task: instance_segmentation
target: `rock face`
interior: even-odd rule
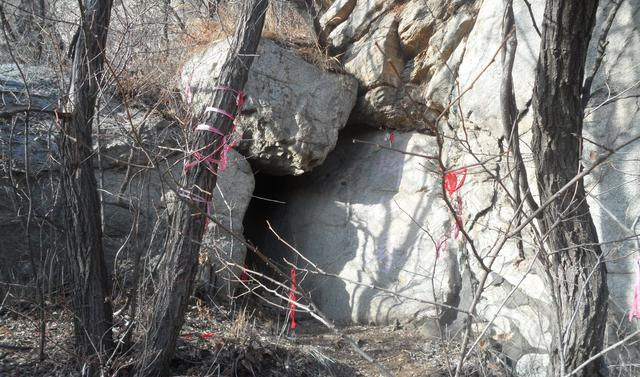
[[[582,165],[589,166],[605,151],[597,145],[615,149],[638,134],[632,130],[632,124],[637,124],[640,107],[635,100],[624,98],[627,93],[635,97],[639,92],[640,73],[630,67],[638,61],[636,52],[640,45],[636,24],[640,2],[632,1],[621,6],[616,15],[607,38],[609,42],[600,68],[594,78],[589,102],[586,108],[583,135],[590,141],[584,143]],[[623,315],[631,305],[635,255],[633,251],[639,249],[636,240],[627,238],[638,233],[632,228],[640,212],[640,208],[634,199],[638,193],[637,186],[629,181],[628,177],[640,174],[640,166],[628,158],[640,154],[640,143],[633,143],[612,156],[609,162],[601,166],[585,178],[590,208],[607,261],[610,303],[609,307],[612,317]],[[473,87],[463,96],[461,111],[455,111],[451,119],[455,122],[464,117],[467,127],[482,129],[498,138],[500,134],[500,107],[496,104],[501,76],[500,65],[490,61],[501,46],[500,23],[503,7],[502,2],[484,1],[473,28],[464,45],[457,46],[462,58],[459,64],[458,77],[460,88]],[[539,39],[531,16],[525,4],[514,2],[514,9],[518,39],[518,46],[514,69],[516,103],[519,109],[527,109],[532,92],[539,45]],[[586,75],[592,74],[597,54],[598,40],[603,33],[605,19],[614,6],[601,3],[588,54]],[[523,145],[529,146],[531,118],[528,114],[520,124]],[[543,3],[532,3],[532,12],[539,28],[542,24]],[[496,147],[492,151],[486,147],[496,143],[474,141],[471,148],[491,154],[499,151]],[[531,150],[527,146],[523,150],[525,161],[530,161]],[[529,176],[532,188],[536,190],[535,177]],[[534,296],[535,289],[524,289],[529,296]],[[528,163],[528,170],[533,172],[533,163]],[[481,76],[481,69],[489,67]],[[515,275],[509,280],[514,282]]]
[[[384,134],[371,129],[347,134],[323,165],[309,175],[288,185],[287,204],[271,215],[275,229],[323,270],[341,278],[307,275],[301,284],[311,291],[315,302],[327,315],[338,321],[383,324],[396,319],[406,320],[445,317],[431,306],[407,298],[457,305],[460,280],[456,254],[443,251],[437,259],[436,244],[440,237],[451,232],[451,223],[443,203],[438,197],[441,193],[438,189],[440,178],[428,161],[422,158],[379,149],[368,144],[352,144],[351,137],[373,143],[388,144]],[[418,134],[398,134],[393,144],[395,148],[426,155],[435,153],[434,137]],[[268,250],[280,250],[276,260],[284,258],[293,263],[299,259],[275,239],[268,243]],[[309,264],[299,261],[301,268],[313,268]],[[383,291],[370,289],[370,285],[381,287]]]
[[[468,309],[481,269],[468,243],[456,229],[455,221],[443,201],[442,174],[431,158],[437,151],[435,137],[415,132],[394,133],[392,147],[413,155],[378,148],[374,145],[390,146],[389,134],[377,130],[350,129],[322,166],[304,177],[288,182],[286,191],[281,197],[287,204],[279,207],[269,216],[276,230],[308,259],[308,263],[268,235],[262,244],[273,253],[276,261],[284,259],[312,272],[315,264],[328,274],[309,274],[301,285],[309,290],[317,306],[334,320],[346,322],[386,324],[398,320],[426,326],[429,334],[439,333],[438,326],[458,326],[456,311],[434,306],[424,301]],[[536,258],[530,257],[520,261],[515,242],[509,242],[497,259],[477,309],[478,315],[493,320],[492,335],[506,336],[515,342],[503,352],[517,360],[521,354],[543,352],[550,338],[550,325],[545,308],[549,305],[542,278],[529,268]],[[494,180],[480,169],[469,168],[461,188],[448,197],[460,214],[461,219],[479,254],[485,257],[508,226],[514,213],[506,197],[497,187]],[[463,174],[457,167],[473,165],[472,158],[452,145],[445,152],[450,171],[457,171],[457,181],[461,183]],[[495,140],[492,134],[478,132],[477,143],[482,146]],[[506,170],[506,162],[491,164],[491,169]],[[487,145],[479,154],[495,148]]]
[[[161,117],[157,112],[143,108],[131,108],[126,111],[119,103],[105,105],[101,110],[94,128],[94,148],[100,151],[95,160],[96,176],[104,204],[104,241],[107,263],[112,267],[138,253],[148,257],[161,250],[165,225],[166,194],[178,183],[182,167],[181,156],[174,151],[183,144],[180,129]],[[33,211],[31,230],[31,248],[50,257],[63,252],[64,244],[61,231],[53,230],[61,226],[61,199],[59,195],[59,157],[56,145],[57,131],[53,117],[49,115],[31,115],[27,136],[24,117],[16,116],[14,125],[9,119],[0,120],[0,152],[2,172],[0,180],[0,227],[0,241],[4,246],[1,267],[19,266],[19,271],[1,270],[3,281],[13,274],[22,279],[29,279],[28,248],[25,232],[28,190],[31,190]],[[232,150],[229,154],[229,166],[219,177],[212,207],[218,220],[228,228],[241,236],[243,232],[242,221],[253,190],[253,174],[247,160]],[[201,283],[217,291],[223,284],[211,281],[211,270],[219,270],[212,266],[218,255],[242,263],[246,250],[243,245],[211,223],[203,241]],[[57,91],[51,72],[30,66],[27,71],[33,98],[37,98],[37,105],[44,109],[56,109]],[[15,66],[0,66],[0,84],[5,100],[1,111],[21,106],[25,103],[24,86],[16,76]],[[223,273],[218,275],[218,281],[230,279]],[[115,268],[114,273],[125,272]]]
[[[481,1],[457,1],[413,0],[405,2],[399,1],[354,1],[335,1],[320,20],[323,32],[328,35],[329,48],[340,55],[346,71],[358,79],[360,86],[358,101],[352,120],[358,123],[404,130],[418,130],[425,129],[432,125],[436,115],[442,107],[442,103],[425,100],[424,93],[437,72],[446,69],[453,72],[456,68],[448,61],[457,47],[464,41],[474,25]],[[444,84],[448,91],[450,82]]]
[[[244,155],[250,157],[255,168],[264,173],[276,175],[299,175],[320,165],[336,144],[339,130],[345,125],[356,99],[357,83],[351,76],[324,72],[271,41],[263,39],[260,44],[244,90],[247,95],[247,101],[238,122],[238,130],[247,140],[241,142],[239,149]],[[185,65],[182,72],[182,84],[193,93],[193,109],[197,114],[210,103],[212,92],[217,85],[217,76],[228,50],[227,41],[220,41],[191,58]]]
[[[467,181],[461,190],[462,220],[478,254],[486,260],[500,237],[511,230],[514,208],[503,187],[511,188],[509,174],[514,159],[505,152],[499,106],[501,29],[503,1],[345,1],[334,1],[321,19],[331,49],[340,54],[345,69],[359,80],[360,88],[351,123],[412,131],[395,135],[395,148],[434,154],[433,139],[418,132],[431,126],[442,110],[446,110],[441,128],[446,132],[442,161],[450,169],[468,166]],[[312,262],[339,278],[309,275],[305,281],[318,305],[336,320],[379,323],[434,317],[446,325],[454,318],[419,300],[446,302],[467,309],[482,269],[468,241],[455,237],[454,220],[442,207],[441,176],[426,159],[417,160],[367,145],[342,141],[322,166],[292,185],[284,199],[288,205],[272,214],[278,230]],[[551,343],[551,303],[537,259],[533,233],[525,229],[522,254],[514,241],[508,241],[496,258],[477,308],[480,332],[489,324],[487,335],[506,340],[503,352],[518,362],[518,369],[529,375],[539,375],[543,369],[536,366]],[[606,53],[594,80],[585,120],[583,165],[588,166],[609,148],[614,148],[638,135],[631,126],[639,121],[640,72],[636,69],[640,44],[637,29],[640,3],[636,0],[621,5],[611,28]],[[633,178],[640,173],[637,157],[640,153],[640,142],[627,145],[586,179],[590,207],[608,260],[612,340],[626,325],[614,325],[631,305],[637,228],[640,207],[631,199],[639,193]],[[538,29],[542,24],[543,3],[514,2],[516,32],[519,41],[514,70],[516,103],[520,111],[529,108],[539,45]],[[611,3],[601,4],[588,58],[588,75],[596,62],[598,39],[605,29],[605,20],[614,7]],[[521,143],[528,172],[533,172],[530,144],[531,112],[520,122]],[[387,145],[384,132],[352,128],[347,136]],[[436,243],[447,234],[446,250],[436,262]],[[389,291],[372,289],[371,284],[418,300],[395,297]],[[282,248],[277,255],[295,261],[293,254]],[[537,194],[535,177],[529,176],[532,193]],[[461,101],[451,108],[448,104],[462,93]]]
[[[214,223],[208,223],[208,229],[202,240],[203,246],[201,250],[201,264],[199,272],[199,281],[205,291],[213,298],[225,299],[232,296],[238,280],[241,275],[247,251],[246,246],[238,239]],[[232,150],[229,154],[229,164],[226,170],[221,174],[215,191],[211,210],[215,218],[227,228],[231,230],[242,240],[244,232],[243,220],[253,193],[255,182],[252,169],[245,157]]]
[[[214,206],[218,219],[239,233],[254,181],[245,157],[263,174],[297,176],[271,179],[284,203],[268,214],[275,230],[303,254],[298,256],[270,235],[254,240],[274,257],[320,273],[308,273],[300,278],[320,309],[336,321],[366,323],[412,322],[432,333],[460,329],[463,318],[458,312],[432,302],[468,310],[483,271],[480,261],[493,263],[476,308],[475,330],[502,342],[502,352],[515,362],[517,372],[525,376],[541,376],[548,358],[553,315],[531,228],[511,238],[494,258],[496,240],[513,230],[514,206],[506,190],[511,190],[513,161],[504,142],[499,108],[501,30],[504,2],[500,0],[334,0],[319,20],[330,49],[353,77],[320,71],[273,42],[263,40],[245,88],[249,98],[238,121],[239,131],[250,140],[242,142],[232,164],[222,177]],[[125,171],[123,160],[145,167],[148,153],[130,139],[135,128],[146,145],[180,145],[180,135],[155,113],[139,110],[127,115],[117,105],[101,114],[100,149],[105,202],[105,241],[113,254],[153,247],[155,239],[136,244],[127,241],[135,218],[158,235],[155,211],[169,202],[160,199],[165,190],[159,177],[180,173],[179,157],[167,155],[153,172],[141,167]],[[611,343],[636,323],[620,322],[631,304],[639,218],[638,189],[640,142],[628,144],[585,179],[591,210],[605,254],[608,271]],[[604,59],[594,78],[585,114],[583,164],[588,166],[609,150],[637,137],[640,118],[640,57],[640,0],[623,1],[610,29]],[[31,183],[37,221],[58,217],[55,174],[55,147],[46,136],[52,120],[33,119],[35,129],[26,137],[24,126],[11,129],[9,122],[0,123],[0,144],[4,173],[0,180],[0,242],[26,252],[24,237],[24,195],[27,180]],[[517,107],[526,113],[532,94],[544,2],[513,2],[518,46],[513,74]],[[244,247],[211,223],[201,259],[209,261],[199,276],[208,292],[229,294],[245,255]],[[194,113],[208,105],[227,46],[223,40],[198,53],[185,65],[181,79],[191,94]],[[601,2],[587,63],[588,76],[597,62],[598,42],[615,2]],[[530,110],[520,121],[521,144],[527,170],[533,173]],[[32,94],[43,109],[55,103],[45,84],[35,79]],[[445,172],[431,158],[439,149],[431,133],[437,118],[444,137],[442,160]],[[455,171],[458,184],[462,176],[466,166],[465,182],[454,194],[443,193],[443,177]],[[3,81],[7,91],[21,90],[19,76],[13,72]],[[444,203],[447,196],[470,240],[456,230],[456,221]],[[40,244],[62,245],[55,232],[38,239]],[[536,199],[537,182],[529,175],[530,186]],[[213,274],[224,266],[233,266],[223,274]],[[26,165],[25,138],[31,155]],[[337,137],[349,117],[351,125]],[[413,153],[403,154],[375,144]],[[392,134],[379,128],[401,130]],[[520,251],[515,239],[524,240]]]

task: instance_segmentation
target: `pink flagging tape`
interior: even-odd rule
[[[247,265],[245,264],[239,277],[239,279],[242,283],[246,284],[249,283],[250,278],[248,273],[247,272]]]
[[[243,91],[239,91],[228,86],[220,85],[212,88],[212,90],[223,90],[230,91],[236,94],[236,106],[239,110],[243,107],[245,99],[245,94]]]
[[[221,136],[220,142],[213,152],[205,156],[200,152],[209,147],[210,145],[188,153],[196,160],[189,162],[185,159],[184,170],[189,171],[201,163],[205,164],[206,167],[212,174],[217,175],[216,164],[219,172],[223,172],[226,168],[228,164],[228,152],[239,142],[240,138],[230,141],[230,137],[217,128],[206,124],[200,124],[195,127],[195,131],[199,131],[210,132]],[[234,89],[227,86],[216,86],[211,90],[222,90],[234,92],[236,99],[236,112],[240,115],[245,98],[244,91]],[[180,195],[194,201],[207,203],[207,214],[211,217],[211,201],[184,189],[179,189]],[[204,113],[213,112],[218,113],[228,117],[233,123],[236,117],[227,111],[215,107],[209,106],[204,109]],[[187,102],[190,103],[192,96],[190,85],[193,72],[189,77],[186,92]],[[204,223],[205,231],[208,225],[209,219],[207,216]],[[219,152],[221,158],[218,160],[214,159],[214,155]],[[231,132],[235,131],[235,123],[231,127]]]
[[[393,146],[393,144],[395,140],[395,135],[393,131],[390,131],[387,136],[386,138],[388,141],[390,146]]]
[[[229,137],[215,127],[205,124],[199,124],[194,130],[201,131],[211,132],[221,136],[222,138],[219,148],[207,156],[202,156],[199,151],[192,152],[192,156],[197,160],[185,164],[185,170],[189,170],[201,163],[205,163],[208,169],[214,174],[216,174],[215,165],[217,165],[220,172],[224,171],[228,164],[227,153],[237,144],[239,140],[235,140],[229,143]],[[211,90],[226,90],[235,93],[236,97],[236,110],[239,115],[245,100],[244,92],[225,86],[216,86]],[[235,116],[225,110],[210,106],[205,108],[205,112],[213,112],[221,114],[235,122]],[[213,155],[220,150],[220,160],[214,160]],[[231,129],[232,133],[235,129],[235,123]]]
[[[291,330],[295,330],[297,326],[295,319],[295,313],[297,308],[295,292],[297,288],[297,276],[296,269],[292,268],[290,273],[291,275],[291,286],[289,296],[289,309],[290,311],[289,316],[291,320]]]
[[[205,109],[205,113],[208,112],[215,112],[224,115],[233,121],[234,119],[235,121],[235,116],[234,116],[228,112],[219,108],[213,107],[208,107]]]
[[[224,136],[224,133],[223,133],[218,129],[212,126],[210,126],[206,124],[199,124],[196,128],[197,131],[206,131],[214,133],[221,136]]]
[[[631,309],[629,313],[629,322],[635,318],[640,319],[640,256],[635,263],[635,269],[636,269],[633,299],[632,305]]]
[[[216,335],[212,332],[208,331],[204,332],[199,336],[204,340],[206,340],[211,338],[215,336]]]
[[[224,142],[222,145],[223,147],[219,163],[219,167],[220,171],[224,171],[228,165],[228,152],[234,147],[238,144],[241,139],[242,138],[236,138],[235,140],[229,143]]]
[[[213,156],[215,152],[207,156],[204,156],[197,151],[193,151],[192,156],[197,160],[187,163],[185,161],[184,168],[185,171],[189,171],[200,163],[204,163],[208,170],[213,174],[217,174],[213,165],[217,163],[217,160],[213,159]]]

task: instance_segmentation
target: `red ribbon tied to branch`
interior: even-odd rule
[[[629,321],[633,320],[634,317],[640,319],[640,258],[638,258],[635,263],[636,275],[635,273],[634,295],[631,309],[629,315]]]
[[[295,330],[297,326],[295,319],[295,314],[297,306],[295,293],[297,286],[297,276],[296,269],[292,267],[291,272],[291,286],[289,296],[289,316],[291,320],[291,330]]]
[[[462,187],[465,181],[467,173],[467,168],[462,168],[462,169],[450,171],[445,174],[444,179],[444,186],[447,193],[451,196],[458,190]]]

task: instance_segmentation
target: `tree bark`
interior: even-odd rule
[[[191,295],[198,264],[198,256],[206,218],[207,204],[197,201],[179,200],[171,212],[170,217],[170,229],[160,265],[159,279],[148,333],[144,345],[143,355],[138,365],[139,376],[161,376],[166,374],[167,366],[173,355],[176,341],[183,323],[188,301]],[[268,0],[244,0],[228,54],[218,79],[220,87],[242,90],[246,82],[251,64],[258,45],[264,22]],[[183,174],[181,184],[182,188],[209,201],[216,184],[216,175],[207,169],[203,162]],[[214,152],[214,159],[220,160],[220,143],[222,136],[212,132],[191,132],[189,146],[206,156]],[[231,119],[216,112],[209,112],[202,116],[199,122],[193,122],[191,128],[200,123],[211,125],[226,135],[230,133],[233,123]],[[211,106],[233,113],[236,99],[233,92],[228,90],[217,90],[214,94]]]
[[[111,0],[85,0],[82,11],[81,28],[75,51],[70,92],[71,120],[63,122],[63,133],[61,137],[61,148],[63,171],[63,192],[66,203],[65,208],[65,224],[68,254],[68,261],[74,284],[74,323],[75,339],[80,363],[87,363],[95,370],[96,362],[103,362],[100,356],[113,349],[112,330],[112,309],[110,301],[110,282],[105,265],[103,250],[99,199],[92,161],[92,123],[99,86],[103,74],[104,48],[106,42],[112,4]],[[98,356],[97,360],[92,356]]]
[[[546,244],[548,248],[548,276],[556,318],[552,319],[553,335],[549,376],[563,376],[602,350],[607,313],[607,273],[598,239],[585,197],[584,182],[580,180],[574,187],[558,197],[543,212],[541,226],[548,237]],[[580,162],[583,119],[581,95],[586,55],[598,5],[598,0],[546,0],[541,45],[533,97],[534,122],[533,127],[533,149],[539,190],[542,201],[546,201],[582,169]],[[603,358],[598,358],[579,372],[577,376],[605,376],[606,368]]]

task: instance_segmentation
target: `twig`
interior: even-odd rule
[[[347,342],[354,350],[357,353],[367,361],[375,365],[380,371],[384,375],[388,377],[395,377],[395,375],[379,362],[362,350],[353,339],[339,330],[328,318],[322,311],[317,308],[311,299],[310,295],[302,288],[298,285],[296,291],[302,297],[309,303],[308,310],[309,314]],[[288,282],[290,282],[290,276],[275,264],[257,248],[246,241],[242,236],[237,234],[226,226],[213,216],[205,211],[199,214],[206,217],[213,223],[222,230],[240,242],[244,245],[264,262],[270,268]],[[178,195],[176,189],[174,191],[179,200],[183,201],[195,210],[200,211],[199,207],[194,203]],[[200,243],[196,240],[191,240],[191,242]],[[288,300],[288,296],[283,298]]]
[[[384,149],[393,151],[408,155],[419,157],[431,160],[437,160],[437,156],[426,155],[407,151],[391,147],[385,146],[381,144],[374,142],[367,141],[358,139],[352,139],[352,143],[357,143],[371,145],[375,146],[381,149]]]
[[[604,23],[604,27],[597,44],[597,56],[593,67],[589,75],[585,79],[582,91],[582,108],[585,109],[591,97],[591,87],[594,79],[600,67],[604,57],[608,43],[607,38],[616,15],[621,5],[624,0],[620,0],[616,1],[612,1],[613,7],[609,13]]]
[[[310,272],[329,277],[336,278],[349,283],[372,289],[381,291],[399,297],[404,298],[431,305],[437,306],[456,311],[469,315],[471,315],[471,313],[450,305],[443,304],[398,293],[389,289],[370,284],[364,283],[331,273],[325,271],[303,255],[303,254],[285,240],[272,228],[271,224],[267,221],[269,230],[275,235],[278,240],[290,249],[305,261],[311,265],[315,270]]]
[[[533,12],[530,2],[527,0],[523,0],[526,5],[528,9],[529,14],[533,25],[539,37],[542,37],[540,30],[537,25]]]
[[[565,377],[569,377],[576,374],[592,362],[597,359],[601,357],[605,354],[623,345],[630,340],[636,336],[640,335],[640,330],[637,330],[621,340],[607,347],[600,352],[591,357],[577,367],[572,371],[562,376]]]

